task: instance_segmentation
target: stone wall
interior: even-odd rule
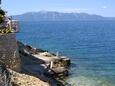
[[[16,71],[20,71],[21,70],[20,66],[21,62],[20,64],[20,59],[18,51],[17,43],[15,33],[8,33],[10,34],[0,35],[0,62],[4,63],[6,66],[7,67],[12,69]]]

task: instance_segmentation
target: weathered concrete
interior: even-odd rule
[[[18,51],[17,43],[16,38],[14,33],[8,33],[10,34],[0,35],[0,62],[6,65],[6,67],[10,68],[16,71],[20,71],[21,70],[20,65],[20,59]]]
[[[23,72],[28,73],[33,75],[39,78],[44,81],[49,82],[51,86],[65,86],[59,81],[55,79],[57,78],[54,78],[54,75],[59,73],[63,74],[61,73],[65,72],[65,67],[56,67],[59,69],[54,68],[54,70],[50,69],[49,64],[51,64],[46,62],[48,62],[47,59],[50,61],[52,61],[47,58],[51,58],[54,60],[56,59],[51,57],[51,56],[55,57],[56,56],[50,53],[48,53],[48,57],[46,55],[45,59],[39,58],[34,56],[33,54],[35,53],[38,54],[36,53],[40,54],[46,52],[45,50],[37,49],[33,48],[30,46],[29,45],[27,46],[20,42],[18,42],[19,50],[20,55],[22,63],[22,71],[25,71]],[[61,68],[61,72],[60,70]],[[58,72],[55,72],[56,71]]]
[[[40,52],[39,53],[39,49],[34,48],[28,45],[24,45],[23,43],[19,42],[18,41],[19,49],[20,53],[24,55],[31,55],[27,58],[34,57],[32,58],[36,59],[36,60],[35,64],[37,62],[37,59],[45,62],[43,64],[42,62],[42,66],[44,64],[46,67],[47,68],[50,70],[51,70],[55,73],[53,74],[57,73],[56,74],[60,73],[58,74],[63,73],[63,75],[65,71],[66,72],[68,67],[70,66],[70,59],[64,56],[57,56],[54,54],[47,52],[49,51],[42,50],[42,52]],[[41,48],[40,50],[41,51]]]

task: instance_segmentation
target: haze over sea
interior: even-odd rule
[[[65,55],[69,57],[72,61],[73,65],[74,64],[70,70],[70,76],[65,79],[65,81],[71,84],[73,85],[71,86],[115,86],[115,39],[115,21],[41,21],[37,22],[20,22],[20,33],[17,34],[17,39],[27,44],[29,44],[35,47],[40,48],[56,53],[57,51],[60,52],[61,55]]]

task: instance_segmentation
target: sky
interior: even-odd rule
[[[8,15],[15,15],[22,14],[27,12],[31,12],[46,11],[51,11],[66,12],[74,12],[78,13],[82,12],[85,13],[94,14],[101,15],[107,17],[115,17],[115,10],[114,12],[115,6],[115,0],[2,0],[2,9],[6,10],[7,12],[8,10]]]

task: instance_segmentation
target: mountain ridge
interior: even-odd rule
[[[17,15],[12,16],[13,19],[16,19],[20,21],[70,21],[85,20],[115,20],[114,16],[113,18],[111,17],[105,17],[98,15],[94,14],[82,13],[66,13],[62,12],[50,11],[40,11],[38,12],[28,12],[23,14]]]

